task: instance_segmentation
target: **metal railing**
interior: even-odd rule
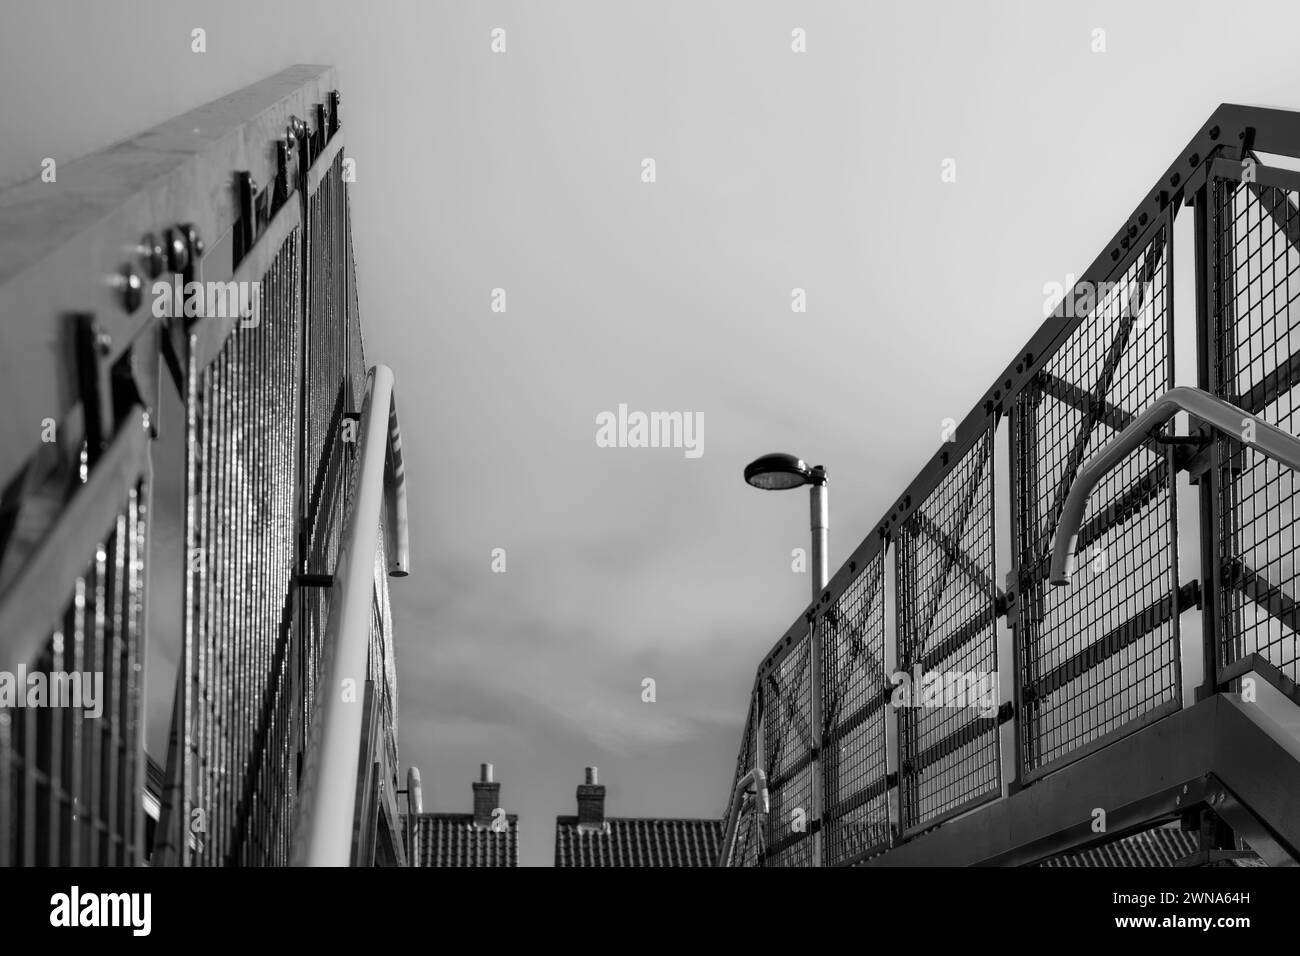
[[[853,865],[891,857],[925,860],[914,848],[959,819],[966,839],[982,814],[1004,822],[1017,793],[1034,793],[1034,814],[1061,808],[1060,835],[1078,822],[1048,781],[1065,769],[1076,782],[1088,758],[1226,690],[1247,673],[1261,676],[1293,704],[1300,704],[1300,627],[1295,510],[1300,481],[1285,465],[1300,402],[1300,175],[1271,156],[1300,157],[1300,113],[1225,105],[1211,116],[1038,330],[760,664],[733,784],[758,768],[768,777],[770,810],[745,800],[719,860],[725,865]],[[1026,861],[1051,855],[1053,838],[1012,851],[981,830],[982,858]],[[967,692],[987,673],[998,679],[975,701],[951,708],[918,699],[962,681]],[[808,701],[818,692],[824,704],[824,753],[812,759]],[[1195,277],[1195,296],[1173,309],[1175,267]],[[1195,210],[1191,241],[1174,246],[1175,220],[1186,207]],[[1175,346],[1196,365],[1196,381],[1176,382]],[[811,768],[821,773],[822,818],[813,822]],[[1192,412],[1193,428],[1174,433],[1169,423],[1180,406]],[[1058,587],[1063,553],[1079,562],[1069,587]],[[1204,673],[1193,700],[1184,700],[1184,670]],[[1199,499],[1195,521],[1178,511],[1179,493]],[[1179,647],[1192,647],[1200,630],[1201,660],[1183,661]],[[808,670],[813,641],[821,652],[821,674]],[[822,860],[811,860],[817,830],[822,834]]]
[[[371,370],[361,416],[355,489],[341,537],[329,610],[329,625],[324,637],[320,701],[313,715],[302,783],[294,861],[308,865],[348,865],[352,852],[352,824],[356,808],[358,769],[357,753],[361,752],[364,720],[360,693],[373,669],[368,653],[374,636],[375,554],[381,552],[380,520],[387,516],[393,574],[408,574],[408,552],[403,468],[391,369],[380,365]]]
[[[0,715],[0,863],[78,862],[177,865],[285,865],[330,838],[350,848],[331,862],[404,862],[395,794],[398,788],[396,679],[387,576],[405,573],[408,549],[399,446],[365,423],[361,397],[367,381],[350,231],[340,102],[331,68],[301,65],[60,170],[57,189],[31,180],[0,195],[0,353],[22,359],[0,382],[18,420],[0,424],[0,668],[103,669],[106,710],[95,720],[64,708]],[[145,844],[143,690],[169,678],[146,669],[146,629],[177,659],[169,751],[153,755],[165,766],[152,845]],[[301,848],[294,839],[309,751],[312,727],[334,753],[336,731],[351,741],[349,819],[318,811]],[[323,724],[340,640],[349,648],[347,679],[357,681],[355,722]],[[382,431],[397,435],[390,374],[380,365]],[[388,482],[362,481],[363,445],[377,455]],[[381,534],[377,507],[391,522]]]

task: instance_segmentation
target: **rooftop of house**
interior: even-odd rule
[[[474,811],[469,813],[424,812],[404,817],[404,835],[415,865],[428,867],[518,867],[519,826],[517,814],[506,813],[500,805],[500,783],[493,780],[492,764],[483,764],[479,781],[473,783]],[[415,833],[411,831],[411,819],[416,821]]]
[[[605,787],[598,784],[596,767],[588,767],[585,782],[577,788],[578,814],[558,816],[556,820],[555,867],[614,867],[714,866],[721,844],[723,823],[716,819],[690,819],[606,817],[605,812]]]

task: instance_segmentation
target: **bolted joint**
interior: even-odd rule
[[[330,132],[331,136],[338,131],[341,126],[341,93],[337,90],[332,90],[328,95],[328,104],[330,120]]]
[[[97,326],[92,331],[92,343],[95,350],[99,355],[107,357],[111,352],[113,343],[112,335]]]
[[[205,252],[205,244],[196,227],[191,223],[186,223],[181,226],[190,249],[191,259],[193,260],[202,257]]]

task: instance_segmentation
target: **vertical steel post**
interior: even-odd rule
[[[812,866],[822,866],[822,805],[823,801],[821,773],[822,723],[822,698],[821,647],[824,625],[819,623],[816,613],[817,602],[828,581],[828,549],[829,507],[826,469],[819,465],[813,469],[810,490],[810,524],[812,544],[812,597],[813,615],[810,621],[809,654],[811,713],[811,774]]]
[[[1197,701],[1212,696],[1218,691],[1218,668],[1220,633],[1219,608],[1222,598],[1219,518],[1221,471],[1221,442],[1214,436],[1210,448],[1210,467],[1199,480],[1202,616],[1201,628],[1203,671],[1201,686],[1196,690]],[[1211,208],[1216,199],[1215,179],[1211,175],[1196,194],[1194,202],[1197,362],[1197,386],[1214,394],[1218,376],[1218,352],[1214,327],[1215,311],[1211,298],[1215,291],[1215,241],[1217,229],[1217,212]]]

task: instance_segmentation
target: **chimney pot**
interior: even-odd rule
[[[483,763],[481,766],[481,771],[480,782],[489,783],[493,782],[494,769],[492,763]]]
[[[598,768],[594,766],[585,767],[585,783],[588,785],[598,785]]]

